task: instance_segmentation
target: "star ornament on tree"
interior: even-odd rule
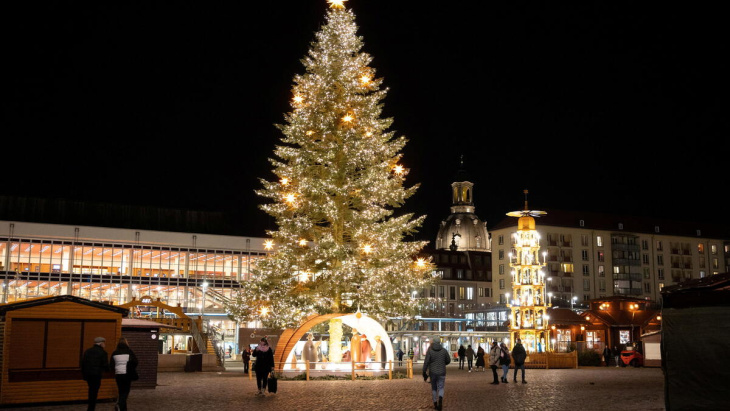
[[[329,5],[330,3],[330,8],[344,8],[344,2],[348,0],[328,0]]]

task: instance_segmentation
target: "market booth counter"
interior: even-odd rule
[[[110,355],[122,333],[122,318],[127,315],[127,309],[68,295],[42,297],[0,305],[0,405],[58,402],[86,401],[88,390],[86,382],[82,378],[80,361],[84,351],[93,345],[94,338],[101,336],[107,340],[106,351]],[[102,400],[116,398],[116,386],[113,373],[109,372],[103,376],[98,398]]]

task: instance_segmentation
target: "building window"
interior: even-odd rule
[[[603,243],[602,236],[596,236],[596,243],[598,247],[602,247],[603,245]]]
[[[584,234],[582,234],[581,237],[581,246],[589,246],[588,241],[588,236]]]
[[[479,287],[478,290],[478,297],[484,297],[484,289],[483,287]]]
[[[588,276],[590,275],[589,266],[590,265],[584,264],[582,269],[583,273],[584,276]]]
[[[598,268],[598,276],[601,277],[605,277],[605,267],[603,265],[599,265]]]
[[[456,270],[457,274],[457,279],[464,279],[464,270],[462,269],[458,269]]]
[[[643,275],[644,279],[650,279],[650,269],[648,268],[643,268],[642,271],[643,271]]]
[[[698,246],[698,253],[700,254],[704,254],[705,250],[704,245],[703,243],[699,243]]]
[[[503,260],[504,258],[504,250],[502,249],[500,249],[498,254],[498,258],[499,260]]]
[[[498,238],[498,243],[499,245],[503,245],[504,243],[504,237],[503,235],[499,235]]]
[[[659,283],[658,285],[658,289],[661,291],[664,287],[664,283]]]
[[[642,254],[642,263],[645,264],[649,264],[649,255],[647,254]]]
[[[603,251],[598,251],[597,254],[597,261],[602,262],[606,261],[605,260],[604,253]]]
[[[699,274],[700,278],[704,278],[706,276],[706,272],[704,271],[700,271]]]
[[[641,241],[642,247],[643,250],[648,250],[649,248],[648,242],[647,240],[643,240]]]
[[[583,290],[586,291],[590,291],[590,279],[584,279],[583,282]]]
[[[605,292],[606,290],[606,283],[605,279],[599,279],[599,291],[601,292]]]
[[[466,290],[466,299],[469,300],[474,300],[474,287],[467,287]]]
[[[710,246],[711,250],[711,254],[713,255],[717,255],[718,251],[717,246],[714,244]]]
[[[459,298],[460,300],[464,300],[466,298],[465,287],[459,287]]]
[[[454,286],[449,286],[449,299],[452,300],[456,300],[456,287]]]
[[[656,249],[657,251],[661,251],[663,250],[663,246],[661,241],[657,241],[656,244]]]
[[[657,264],[659,265],[663,265],[663,255],[658,255],[657,258]]]
[[[439,291],[438,297],[442,299],[446,298],[445,297],[445,286],[439,286],[439,288],[438,293]]]
[[[584,227],[585,225],[585,221],[583,220],[579,220],[579,223],[580,227]]]
[[[644,283],[644,292],[647,293],[651,293],[651,284],[649,283]]]
[[[500,290],[506,289],[505,288],[505,283],[504,279],[500,279],[499,282],[499,286]]]
[[[502,264],[500,264],[498,268],[498,271],[500,275],[503,275],[505,271],[505,266]]]
[[[588,254],[588,250],[582,250],[581,252],[581,256],[583,261],[588,261],[589,259]]]
[[[657,268],[657,278],[660,280],[664,280],[664,270],[663,268],[659,268],[658,270]]]

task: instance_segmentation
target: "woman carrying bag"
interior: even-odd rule
[[[269,346],[267,339],[265,337],[260,340],[258,345],[251,354],[256,360],[253,367],[256,375],[257,386],[258,390],[257,395],[264,395],[267,387],[269,375],[274,371],[274,362],[273,351]]]

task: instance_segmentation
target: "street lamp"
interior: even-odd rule
[[[551,305],[551,301],[553,294],[552,292],[548,292],[549,305],[550,307]]]
[[[577,296],[573,296],[571,300],[571,309],[573,309],[574,305],[574,304],[577,300],[578,298]]]

